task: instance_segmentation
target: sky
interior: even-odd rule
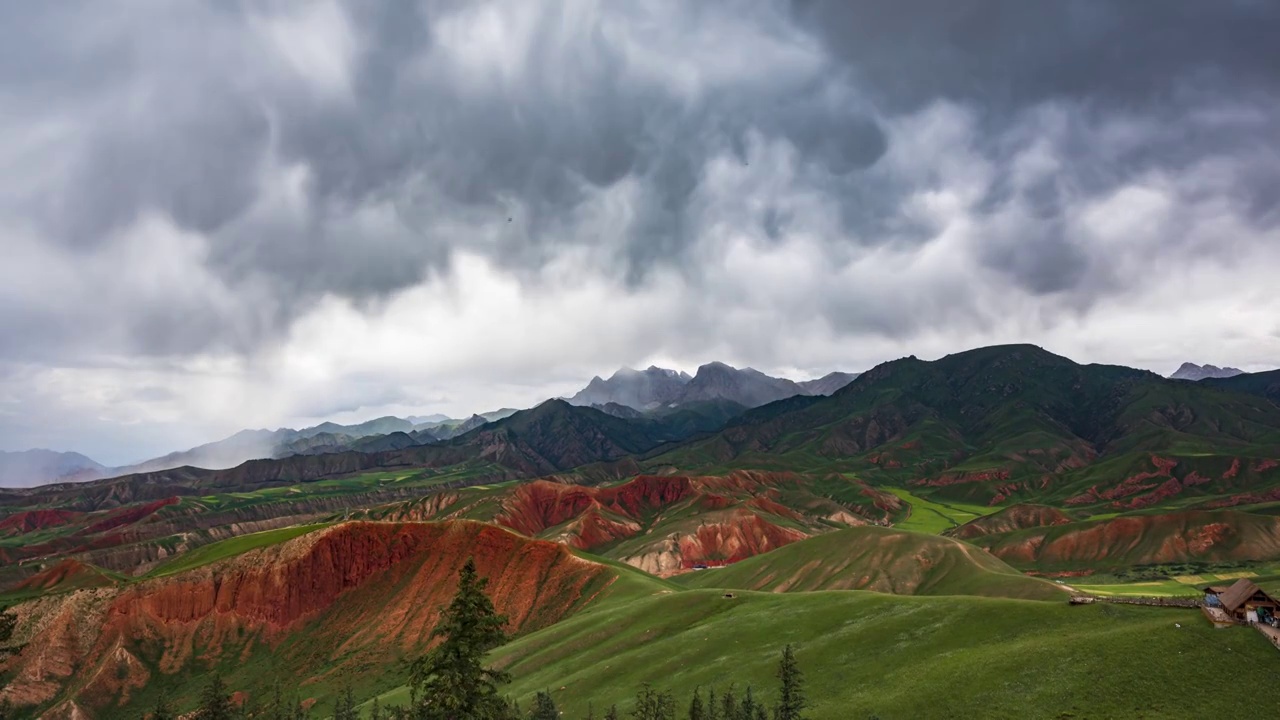
[[[0,4],[0,449],[75,449],[106,463],[125,463],[222,437],[240,429],[437,412],[457,416],[564,395],[621,366],[692,369],[712,359],[801,379],[914,354],[925,359],[1000,342],[1031,342],[1081,362],[1119,363],[1169,373],[1185,360],[1263,371],[1280,362],[1280,2],[1254,1],[737,0],[267,1],[73,0]]]

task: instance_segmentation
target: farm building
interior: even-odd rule
[[[1280,603],[1248,579],[1241,579],[1229,586],[1210,586],[1205,588],[1205,608],[1218,608],[1227,616],[1237,622],[1261,622],[1268,623],[1280,613]]]

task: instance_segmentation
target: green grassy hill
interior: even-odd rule
[[[696,590],[595,606],[500,649],[495,658],[516,677],[511,690],[525,708],[535,691],[549,689],[566,718],[585,718],[590,704],[598,717],[613,702],[624,716],[631,710],[630,700],[643,681],[674,692],[682,709],[694,688],[751,683],[765,703],[774,701],[776,661],[784,644],[793,643],[808,683],[812,720],[930,718],[1189,718],[1241,707],[1240,689],[1210,668],[1274,666],[1277,652],[1257,633],[1246,630],[1214,630],[1195,612],[1139,607],[1091,606],[967,597],[907,597],[858,592],[774,594],[745,592],[726,600],[719,590]],[[1248,704],[1256,708],[1280,706],[1280,686],[1260,682],[1250,688]],[[402,689],[383,695],[383,702],[403,702],[408,694]]]
[[[908,485],[914,494],[991,505],[1020,501],[1048,502],[1104,512],[1148,494],[1169,478],[1179,481],[1159,495],[1140,499],[1143,508],[1164,503],[1174,496],[1204,500],[1280,483],[1280,473],[1268,473],[1268,461],[1280,446],[1280,407],[1258,395],[1161,378],[1152,373],[1122,367],[1078,364],[1028,344],[975,349],[930,362],[907,358],[878,365],[828,398],[780,401],[745,413],[720,432],[649,457],[641,463],[647,468],[746,467],[849,471],[876,484]],[[1128,477],[1152,472],[1162,480],[1140,488],[1121,485]],[[1157,454],[1175,468],[1152,470]]]
[[[1025,576],[982,549],[949,538],[877,527],[856,527],[810,538],[720,569],[712,569],[679,576],[675,582],[694,588],[731,588],[777,592],[860,589],[911,595],[970,595],[1063,601],[1066,592],[1053,583]]]

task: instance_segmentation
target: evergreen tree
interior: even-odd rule
[[[426,720],[503,720],[512,716],[511,708],[497,692],[497,685],[511,681],[507,673],[482,666],[485,655],[505,641],[505,617],[497,614],[491,601],[484,592],[488,580],[478,577],[473,559],[468,559],[461,570],[458,591],[430,637],[443,639],[432,651],[412,664],[411,683],[415,691],[415,717]]]
[[[335,701],[333,720],[359,720],[359,714],[356,709],[356,704],[353,692],[350,686],[345,686],[339,693]]]
[[[793,648],[789,643],[784,649],[777,673],[781,686],[779,703],[775,711],[775,720],[804,720],[803,711],[807,705],[803,684],[803,676],[795,659]]]
[[[636,697],[636,707],[632,713],[632,719],[637,720],[675,720],[675,705],[673,697],[668,693],[656,691],[646,682]]]
[[[748,685],[742,701],[738,709],[738,717],[742,720],[754,720],[755,718],[757,705],[753,697],[753,692],[752,687]]]
[[[16,717],[15,713],[14,713],[10,702],[7,698],[0,701],[0,720],[9,720]]]
[[[726,691],[722,697],[721,713],[722,720],[739,720],[739,716],[736,698],[734,696],[733,684],[731,684],[729,690]]]
[[[690,704],[688,712],[688,720],[707,720],[703,704],[700,688],[695,688]]]
[[[168,692],[162,690],[149,716],[151,720],[175,720],[175,714],[172,706],[169,700]]]
[[[384,712],[380,704],[379,697],[375,696],[369,712],[369,720],[386,720]]]
[[[720,707],[717,701],[717,694],[714,686],[709,689],[705,713],[706,720],[720,720],[720,715],[719,713]]]
[[[310,720],[310,711],[305,707],[300,699],[295,695],[293,702],[292,713],[293,720]]]
[[[264,720],[291,720],[291,714],[292,708],[286,704],[283,696],[282,685],[277,677],[273,684],[271,697],[264,711]]]
[[[201,694],[200,703],[195,715],[196,720],[235,720],[237,713],[230,696],[220,674],[214,673]]]
[[[594,713],[593,705],[590,701],[588,704],[588,714],[586,720],[595,720]]]
[[[534,704],[529,716],[530,720],[558,720],[559,716],[559,712],[552,697],[546,690],[537,692],[535,697]]]
[[[620,720],[617,709],[616,705],[611,705],[610,709],[606,713],[603,720]]]

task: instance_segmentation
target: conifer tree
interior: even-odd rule
[[[637,720],[675,720],[675,705],[673,697],[668,693],[656,691],[646,682],[636,697],[636,707],[632,713],[632,719]]]
[[[423,720],[502,720],[512,716],[512,709],[497,691],[497,685],[510,682],[509,674],[483,665],[485,655],[505,641],[505,616],[497,614],[491,601],[484,591],[488,581],[477,576],[474,560],[468,559],[460,571],[458,591],[430,637],[443,639],[441,643],[411,666],[411,679],[415,700],[414,716]]]
[[[559,711],[555,704],[554,700],[548,691],[544,690],[535,693],[532,706],[529,712],[529,720],[556,720],[559,716]]]
[[[739,720],[739,716],[736,698],[734,696],[733,684],[722,696],[721,713],[722,720]]]
[[[593,705],[590,701],[588,704],[588,714],[586,720],[595,720],[594,715],[594,710]]]
[[[545,691],[540,691],[536,694],[533,707],[530,713],[530,720],[558,720],[559,716],[559,712],[550,693]]]
[[[720,707],[718,703],[716,690],[714,686],[709,689],[706,707],[705,716],[706,720],[720,720]]]
[[[610,709],[606,713],[603,720],[620,720],[617,709],[616,705],[611,705]]]
[[[265,710],[264,715],[265,720],[291,720],[291,714],[292,708],[286,704],[283,695],[282,686],[278,678],[273,683],[271,698]]]
[[[777,673],[781,685],[780,692],[780,699],[775,711],[775,720],[804,720],[803,711],[807,705],[803,684],[803,676],[795,659],[793,648],[789,643],[784,649]]]
[[[369,720],[386,720],[384,711],[381,706],[379,698],[375,696],[371,705],[369,715]]]
[[[201,694],[200,703],[195,715],[196,720],[234,720],[237,715],[229,694],[220,674],[214,673]]]
[[[743,699],[738,709],[739,718],[742,720],[754,720],[755,718],[757,705],[753,697],[753,692],[752,687],[748,684]]]
[[[149,716],[150,720],[175,720],[175,714],[172,706],[169,700],[168,692],[162,690]]]
[[[310,720],[310,713],[309,709],[305,707],[301,700],[295,695],[293,700],[292,715],[293,720]]]
[[[359,714],[356,709],[356,704],[353,692],[349,685],[343,688],[335,700],[335,704],[333,720],[359,720]]]
[[[701,695],[700,688],[695,688],[690,704],[688,712],[688,720],[707,720]]]

